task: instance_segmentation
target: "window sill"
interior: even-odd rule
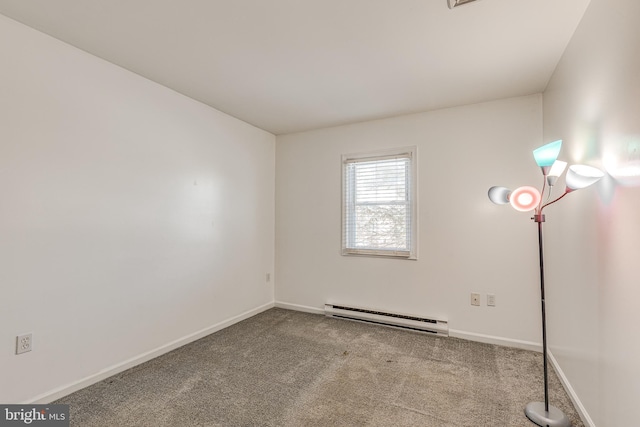
[[[355,249],[342,249],[342,256],[359,256],[379,258],[388,258],[410,260],[417,260],[417,256],[412,254],[407,251],[381,251],[377,250]]]

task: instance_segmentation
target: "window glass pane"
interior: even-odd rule
[[[355,207],[355,238],[353,244],[354,248],[371,249],[408,250],[407,242],[407,205],[364,205]]]

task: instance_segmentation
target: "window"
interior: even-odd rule
[[[411,147],[389,151],[359,155],[343,155],[343,234],[342,254],[348,254],[383,256],[416,259],[417,236],[416,193],[416,147]]]

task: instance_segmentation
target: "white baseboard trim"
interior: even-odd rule
[[[491,344],[522,349],[534,351],[542,353],[542,344],[538,343],[501,337],[482,334],[452,329],[449,329],[449,336],[473,341]]]
[[[549,349],[548,352],[548,359],[556,372],[565,390],[570,398],[580,417],[586,427],[596,427],[595,423],[593,422],[581,401],[562,370],[558,362]]]
[[[449,336],[473,341],[523,349],[542,352],[542,344],[533,342],[506,338],[481,334],[453,329],[449,329]],[[319,308],[279,301],[275,301],[275,307],[297,311],[299,311],[316,314],[324,314],[324,308]]]
[[[195,332],[185,336],[149,351],[102,370],[94,374],[69,384],[62,386],[39,395],[23,403],[24,404],[46,404],[93,384],[140,364],[162,355],[180,347],[204,337],[274,307],[274,302],[270,302]]]
[[[275,301],[275,307],[292,310],[316,314],[324,314],[324,308],[319,308],[296,304],[288,303],[280,301]]]

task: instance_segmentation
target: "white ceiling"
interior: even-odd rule
[[[275,134],[280,134],[541,92],[545,87],[590,0],[483,0],[450,10],[445,0],[33,0],[0,0],[0,13]]]

